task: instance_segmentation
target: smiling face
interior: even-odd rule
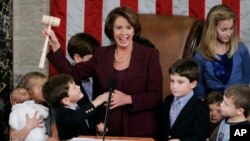
[[[228,43],[230,40],[234,32],[234,23],[233,19],[228,19],[220,21],[219,20],[217,27],[216,25],[217,40],[218,42],[223,43]]]
[[[128,21],[123,17],[122,16],[118,16],[115,21],[114,24],[113,29],[114,39],[118,47],[132,47],[134,33],[134,29],[132,25],[130,25]]]
[[[187,95],[190,91],[191,92],[196,85],[197,83],[197,81],[194,81],[190,83],[189,79],[185,77],[181,76],[178,74],[170,74],[170,86],[171,92],[172,92],[174,96],[179,97]]]

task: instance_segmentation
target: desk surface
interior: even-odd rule
[[[121,140],[126,141],[156,141],[152,138],[148,138],[136,137],[120,137],[112,136],[109,136],[105,137],[105,141],[107,139],[108,140],[112,140],[110,141],[115,140],[120,140],[123,141]],[[102,136],[79,136],[79,138],[89,138],[98,139],[102,139]]]

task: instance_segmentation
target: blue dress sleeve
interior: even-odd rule
[[[246,46],[242,43],[240,44],[239,45],[240,52],[242,56],[242,71],[243,79],[243,83],[249,85],[250,83],[250,57],[249,52]]]
[[[200,77],[196,87],[194,90],[194,95],[196,95],[199,99],[203,99],[204,98],[206,94],[205,95],[205,90],[203,76],[203,64],[204,60],[203,59],[199,53],[196,53],[194,57],[194,60],[198,62],[200,66]]]

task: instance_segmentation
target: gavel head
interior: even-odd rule
[[[47,25],[55,26],[59,26],[60,22],[60,19],[56,17],[51,16],[43,15],[42,22],[43,23]]]

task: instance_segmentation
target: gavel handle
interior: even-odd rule
[[[44,68],[45,61],[47,50],[49,38],[49,36],[47,35],[45,40],[42,52],[39,64],[39,68]],[[49,25],[48,27],[48,31],[49,33],[51,29],[51,25]]]

